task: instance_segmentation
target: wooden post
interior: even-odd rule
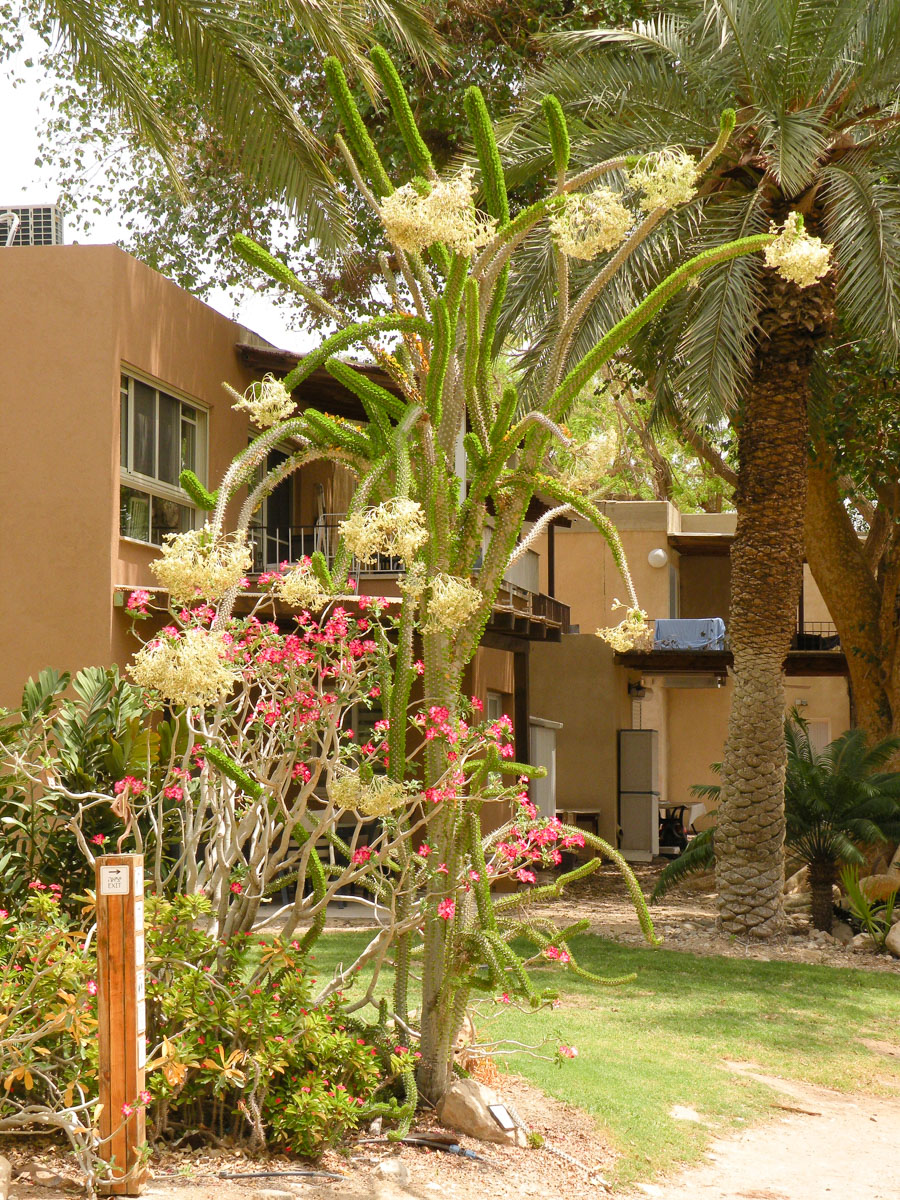
[[[144,969],[144,871],[142,855],[121,854],[97,857],[96,864],[99,1070],[100,1134],[104,1141],[100,1156],[112,1164],[110,1177],[99,1188],[106,1195],[139,1196],[147,1171],[139,1168],[139,1148],[145,1141],[145,1112],[137,1098],[144,1089],[146,1040]],[[123,1106],[132,1106],[133,1114],[125,1118]]]

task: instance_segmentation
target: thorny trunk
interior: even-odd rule
[[[807,870],[811,896],[811,917],[813,928],[831,932],[833,913],[833,886],[836,882],[837,876],[836,863],[830,860],[818,860],[808,864]]]
[[[826,330],[831,311],[831,290],[823,285],[802,294],[794,285],[766,279],[766,298],[759,319],[763,337],[739,427],[739,479],[736,497],[738,516],[732,559],[730,632],[734,663],[734,689],[722,770],[723,785],[716,837],[718,907],[722,927],[731,934],[768,937],[783,927],[785,749],[783,663],[794,631],[801,580],[808,438],[809,371],[816,339]]]

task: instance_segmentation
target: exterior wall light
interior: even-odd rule
[[[669,557],[667,551],[662,548],[655,548],[648,553],[648,562],[651,567],[658,568],[664,568],[668,562]]]

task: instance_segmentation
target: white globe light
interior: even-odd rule
[[[663,568],[668,562],[668,555],[666,550],[662,548],[655,548],[648,553],[648,561],[649,565],[655,568]]]

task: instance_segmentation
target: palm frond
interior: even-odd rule
[[[878,160],[871,153],[861,150],[849,153],[822,171],[826,238],[833,243],[840,270],[839,297],[849,326],[861,336],[873,339],[889,357],[895,356],[900,348],[900,192],[894,171],[886,178]]]

